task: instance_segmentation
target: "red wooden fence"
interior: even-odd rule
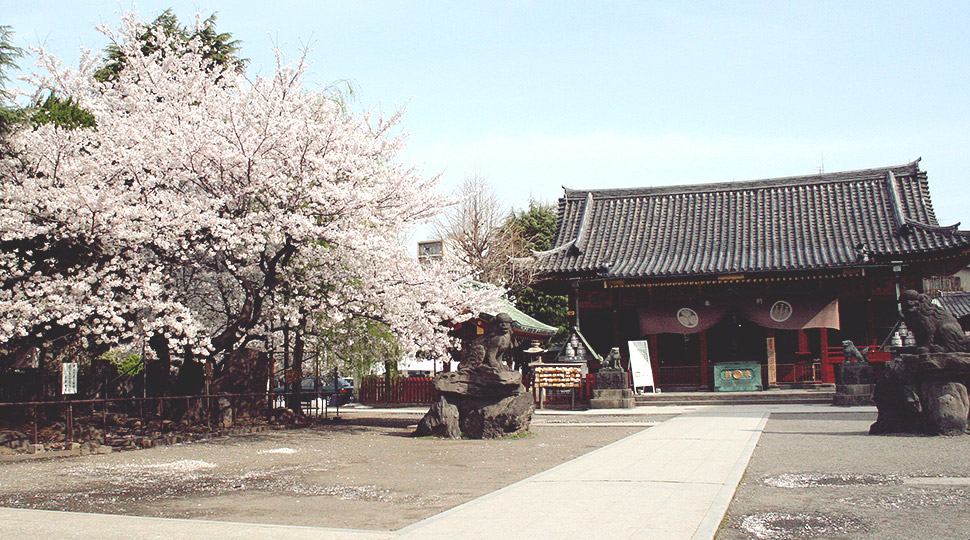
[[[363,380],[358,388],[358,402],[365,404],[431,404],[437,399],[431,377],[408,377],[393,380],[389,384],[382,378],[372,378]]]
[[[393,380],[389,388],[384,379],[372,378],[363,380],[358,388],[357,402],[364,404],[430,404],[435,402],[437,398],[433,385],[433,379],[425,377],[410,377]],[[576,394],[576,402],[588,402],[592,394],[592,389],[595,385],[595,374],[588,374]],[[550,395],[548,401],[554,403],[561,401],[568,402],[570,397],[564,392],[562,396],[554,396]],[[530,382],[527,378],[524,382],[528,386]]]

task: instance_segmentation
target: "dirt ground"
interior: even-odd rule
[[[870,436],[866,433],[876,413],[846,413],[824,415],[772,414],[716,538],[720,540],[736,539],[845,538],[899,539],[920,538],[970,538],[970,437]]]
[[[385,414],[375,411],[354,411],[344,416],[344,423],[297,430],[273,431],[188,444],[73,458],[0,464],[0,506],[165,517],[382,530],[394,530],[510,484],[646,428],[612,423],[610,417],[587,416],[580,425],[571,418],[546,417],[535,422],[529,436],[496,440],[448,440],[409,437],[422,413]],[[663,420],[640,416],[637,422]]]

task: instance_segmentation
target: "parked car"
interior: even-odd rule
[[[329,377],[304,377],[301,382],[301,402],[307,403],[317,398],[326,398],[329,406],[345,405],[354,400],[354,388],[352,382],[342,377],[337,377],[337,385],[335,390],[333,376]],[[279,381],[273,391],[279,395],[283,395],[287,390]]]
[[[336,377],[337,385],[335,390],[333,376],[326,378],[321,378],[321,383],[319,391],[321,395],[329,396],[328,401],[329,406],[345,405],[354,400],[354,388],[352,382],[342,377]]]

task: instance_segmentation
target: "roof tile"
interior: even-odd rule
[[[970,246],[970,232],[939,227],[931,205],[925,172],[919,171],[918,161],[900,166],[756,181],[632,189],[566,190],[559,204],[559,228],[554,248],[540,255],[540,269],[548,276],[594,273],[612,277],[666,277],[705,274],[798,270],[855,266],[861,262],[856,246],[863,245],[872,257],[889,257]]]

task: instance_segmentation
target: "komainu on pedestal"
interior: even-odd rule
[[[932,435],[957,435],[967,433],[970,410],[967,388],[970,383],[970,341],[965,336],[959,324],[952,315],[932,302],[929,297],[912,290],[906,290],[900,296],[901,313],[906,325],[915,333],[916,349],[894,357],[877,383],[874,398],[879,412],[877,420],[870,428],[870,434],[909,433]]]
[[[419,423],[414,436],[436,436],[452,438],[496,438],[523,433],[528,430],[534,411],[533,396],[523,387],[521,373],[509,370],[506,358],[511,346],[511,317],[505,313],[499,313],[491,322],[487,332],[469,345],[456,371],[438,374],[434,381],[435,389],[440,393],[439,397]]]

